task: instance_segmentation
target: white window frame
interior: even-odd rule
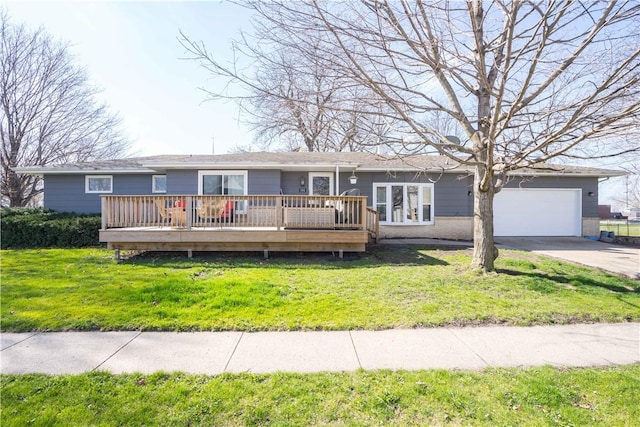
[[[85,178],[85,193],[92,194],[104,194],[113,193],[113,175],[86,175]],[[90,190],[89,181],[92,179],[104,179],[107,178],[110,180],[110,188],[109,190],[101,191]]]
[[[243,195],[248,195],[248,170],[199,170],[198,173],[198,194],[203,196],[203,177],[207,175],[222,175],[220,176],[229,175],[244,175],[244,182]],[[223,180],[224,183],[224,177]]]
[[[309,172],[308,177],[308,181],[309,195],[316,195],[313,192],[313,177],[329,177],[329,191],[330,189],[329,195],[332,196],[334,195],[334,174],[331,172]]]
[[[398,182],[397,182],[381,182],[377,183],[373,183],[373,207],[377,206],[377,188],[382,187],[386,189],[386,202],[387,220],[379,222],[383,225],[396,225],[400,226],[411,225],[433,225],[435,221],[434,187],[433,183]],[[393,186],[403,186],[403,199],[402,216],[403,220],[400,222],[394,222],[390,220],[393,214],[393,205],[391,190]],[[407,189],[410,186],[418,186],[418,221],[414,222],[407,219],[408,202]],[[423,217],[423,188],[429,188],[431,195],[431,219],[425,221]]]
[[[224,175],[241,175],[245,178],[243,180],[244,186],[243,191],[243,195],[248,195],[248,170],[199,170],[198,173],[198,194],[203,196],[203,177],[209,175],[222,175],[222,181],[224,184]],[[236,202],[236,206],[237,208],[236,212],[240,214],[244,214],[245,210],[246,202]]]
[[[157,175],[152,175],[152,193],[166,193],[166,181],[167,175],[165,174],[159,174]],[[164,178],[165,180],[165,189],[164,191],[156,189],[156,179],[159,178]]]

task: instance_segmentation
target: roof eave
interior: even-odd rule
[[[616,177],[625,176],[627,173],[611,171],[593,172],[564,172],[560,171],[556,172],[518,172],[516,171],[508,173],[509,176],[519,176],[542,177],[546,176],[561,177],[591,177],[595,178]]]
[[[126,174],[149,173],[156,173],[157,170],[145,168],[133,169],[81,169],[55,168],[57,169],[49,168],[13,168],[12,170],[17,173],[34,175],[65,174]]]
[[[217,169],[257,169],[255,168],[270,169],[289,168],[293,167],[304,168],[335,168],[336,166],[357,167],[359,163],[355,162],[310,163],[306,162],[296,163],[264,163],[236,162],[214,163],[207,162],[201,163],[194,163],[174,162],[172,163],[162,162],[156,163],[143,163],[143,166],[155,169]]]

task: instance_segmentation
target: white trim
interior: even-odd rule
[[[33,168],[23,167],[25,168],[12,168],[13,171],[17,173],[21,173],[33,175],[54,174],[73,174],[86,175],[87,173],[98,174],[145,174],[159,172],[154,169],[76,169],[78,168],[70,169],[65,168],[61,169]]]
[[[203,187],[202,180],[203,176],[208,175],[244,175],[244,182],[243,195],[248,195],[248,170],[198,170],[198,194],[201,195],[203,194]]]
[[[165,174],[155,174],[153,175],[152,176],[152,193],[166,193],[166,183],[167,175]],[[165,178],[165,190],[163,191],[158,191],[156,188],[156,178],[160,178],[163,177]]]
[[[322,163],[302,163],[298,164],[286,163],[229,162],[216,164],[208,163],[176,162],[166,163],[142,162],[140,168],[124,169],[78,169],[77,167],[67,168],[27,167],[18,167],[12,168],[13,172],[33,175],[54,174],[79,174],[84,175],[88,173],[101,174],[143,174],[158,173],[165,169],[210,169],[215,166],[228,171],[238,167],[245,170],[262,169],[277,169],[285,171],[298,171],[303,172],[311,170],[317,171],[324,170],[328,172],[334,172],[337,164],[344,169],[356,168],[361,172],[404,172],[473,174],[473,170],[462,167],[450,169],[434,168],[423,169],[415,167],[369,167],[356,163],[334,163],[330,164]],[[600,178],[624,176],[625,172],[609,171],[590,172],[540,171],[513,171],[506,174],[511,177],[595,177]]]
[[[235,169],[239,170],[244,169],[285,169],[289,168],[301,170],[314,170],[318,168],[322,170],[335,171],[335,166],[339,165],[344,167],[353,168],[359,167],[359,163],[324,163],[302,162],[297,163],[253,162],[205,162],[199,163],[186,161],[184,162],[141,162],[142,167],[154,168],[183,169],[187,168],[191,169],[204,168],[209,169],[213,167],[218,167],[231,170]]]
[[[90,194],[106,194],[113,193],[113,175],[85,175],[85,193]],[[92,179],[97,179],[97,178],[101,179],[108,178],[110,179],[110,184],[111,182],[110,189],[107,191],[93,191],[89,190],[89,180]]]
[[[334,194],[334,172],[308,172],[308,181],[307,185],[309,190],[308,193],[309,195],[313,195],[313,177],[329,177],[329,184],[330,196]]]
[[[380,221],[380,225],[395,226],[433,225],[435,221],[435,187],[433,183],[411,182],[374,182],[372,185],[372,191],[373,195],[372,205],[376,210],[377,206],[377,187],[384,187],[386,190],[386,208],[387,221]],[[402,221],[394,222],[390,220],[393,213],[393,209],[389,209],[392,199],[391,186],[403,186],[403,192]],[[407,186],[418,186],[418,208],[417,212],[418,216],[418,221],[411,221],[407,219],[406,214],[408,207]],[[422,188],[430,188],[431,196],[430,208],[431,213],[431,217],[429,221],[424,221],[422,209],[424,204],[423,197],[423,193]]]

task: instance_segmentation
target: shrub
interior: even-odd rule
[[[33,209],[21,208],[3,208],[0,212],[1,231],[0,236],[0,246],[3,250],[7,248],[80,247],[95,246],[99,245],[99,230],[101,226],[101,220],[100,215],[80,215],[72,213],[60,213],[40,208]]]

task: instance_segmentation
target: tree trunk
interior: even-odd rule
[[[14,207],[23,207],[26,205],[26,201],[24,197],[23,190],[19,176],[11,170],[6,172],[8,194],[6,195],[9,200],[9,206]]]
[[[483,191],[481,181],[484,174],[486,173],[483,167],[477,166],[474,178],[474,248],[472,266],[486,272],[494,270],[494,262],[498,255],[498,252],[495,246],[493,228],[493,210],[494,186],[490,185]]]

